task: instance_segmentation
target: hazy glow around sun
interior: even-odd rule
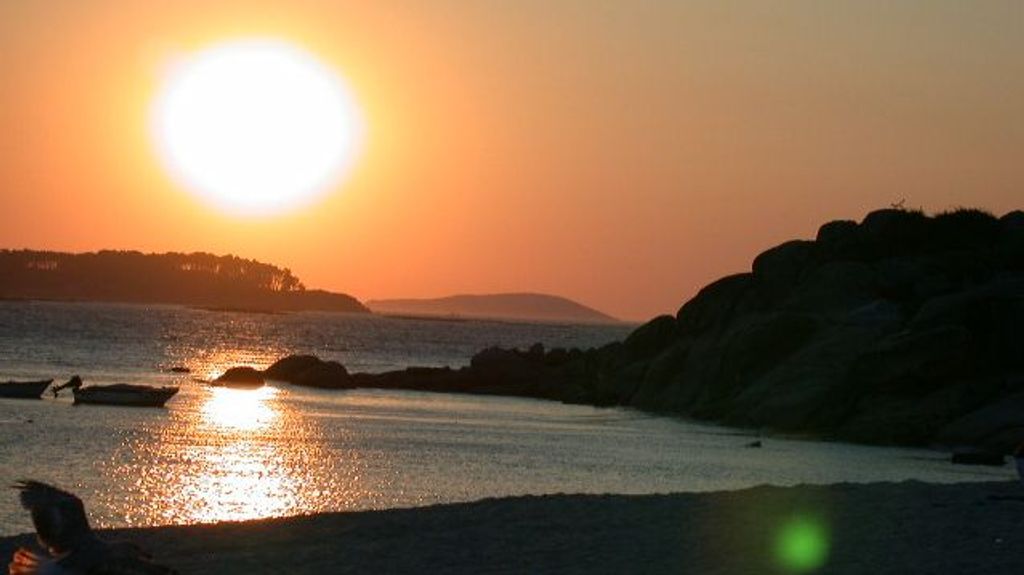
[[[339,77],[310,53],[284,41],[259,39],[223,42],[190,55],[171,69],[152,109],[151,126],[162,161],[178,181],[205,200],[223,210],[238,215],[260,216],[278,214],[313,202],[346,175],[358,154],[364,127],[354,100]]]

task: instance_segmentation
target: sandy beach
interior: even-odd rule
[[[1024,488],[1018,483],[978,483],[945,485],[905,482],[856,485],[762,487],[730,492],[636,496],[612,495],[563,495],[508,498],[422,508],[330,514],[246,522],[103,531],[104,538],[133,540],[151,551],[158,560],[185,573],[241,574],[246,573],[737,573],[1020,573],[1024,566]],[[33,541],[30,535],[0,540],[0,555],[5,563],[16,546]]]

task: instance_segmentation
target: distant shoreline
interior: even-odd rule
[[[104,530],[104,538],[133,541],[182,573],[282,573],[305,574],[364,572],[417,573],[743,573],[826,572],[832,574],[887,573],[1018,573],[1024,557],[1019,535],[1019,516],[1024,507],[1021,484],[1008,482],[936,484],[913,482],[784,487],[765,486],[735,491],[662,495],[555,495],[502,498],[416,508],[334,513],[219,524]],[[31,534],[0,539],[0,563],[6,563],[17,545],[33,545]],[[794,568],[799,564],[819,566],[819,570]]]
[[[107,250],[96,252],[75,253],[39,250],[18,250],[0,249],[0,274],[5,280],[0,287],[0,298],[101,302],[164,304],[217,308],[228,307],[248,310],[370,312],[363,304],[350,295],[307,288],[289,269],[230,255],[217,255],[206,253],[148,253]]]
[[[546,319],[519,318],[449,315],[416,314],[379,312],[370,310],[372,314],[383,318],[401,320],[449,322],[455,323],[472,322],[484,322],[504,324],[524,324],[531,325],[535,324],[548,325],[581,325],[604,326],[640,326],[640,322],[632,322],[623,320],[612,322],[594,322]]]
[[[517,293],[461,294],[435,298],[416,298],[367,300],[365,304],[372,312],[388,315],[418,317],[459,318],[501,321],[609,325],[626,323],[617,318],[568,298],[550,294],[521,292]]]

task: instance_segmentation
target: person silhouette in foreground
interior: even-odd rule
[[[11,487],[20,490],[20,503],[30,512],[39,543],[47,550],[48,555],[39,554],[23,547],[17,550],[8,568],[9,575],[177,575],[174,570],[151,562],[150,557],[137,546],[128,542],[106,542],[99,539],[90,528],[82,501],[75,495],[38,481],[20,481]]]

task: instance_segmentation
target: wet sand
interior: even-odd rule
[[[185,573],[237,574],[252,573],[326,574],[331,573],[754,573],[1024,573],[1024,485],[1017,483],[980,483],[945,485],[905,482],[856,485],[762,487],[730,492],[636,496],[555,495],[509,498],[409,509],[328,514],[247,522],[103,531],[104,538],[133,540],[151,551],[158,560]],[[33,540],[29,535],[0,540],[0,556],[5,563],[16,545]]]

